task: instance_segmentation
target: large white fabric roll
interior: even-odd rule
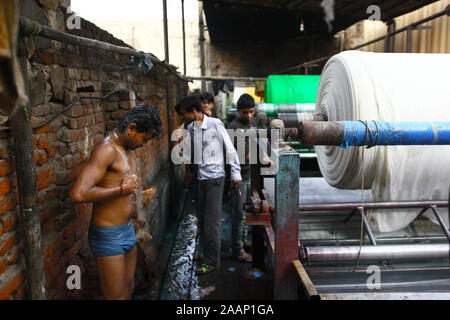
[[[345,51],[331,58],[324,68],[319,85],[316,103],[316,112],[326,113],[329,121],[355,120],[406,121],[450,121],[450,54],[412,54],[378,53],[355,51]],[[372,188],[371,201],[447,200],[450,186],[450,146],[390,146],[365,149],[364,153],[365,189]],[[316,146],[320,169],[324,177],[330,185],[344,189],[361,189],[362,158],[362,149],[357,147],[346,149],[335,147]],[[376,211],[368,213],[369,220],[376,231],[387,232],[402,229],[415,219],[420,210],[393,210],[389,212]],[[448,226],[448,210],[439,209],[443,216]]]

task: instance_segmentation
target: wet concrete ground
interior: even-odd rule
[[[178,228],[166,274],[161,290],[160,299],[165,300],[265,300],[272,299],[272,274],[253,268],[251,263],[244,263],[237,261],[231,257],[230,241],[231,235],[231,207],[225,192],[222,210],[222,227],[221,266],[213,272],[200,276],[195,275],[195,270],[201,263],[193,260],[194,251],[198,241],[196,221],[196,206],[192,191],[186,203],[181,221]],[[252,239],[249,231],[248,240]]]

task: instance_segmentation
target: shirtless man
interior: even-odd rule
[[[136,158],[134,150],[142,146],[155,135],[161,134],[161,121],[157,108],[143,104],[134,107],[125,114],[118,127],[111,132],[103,141],[96,146],[89,161],[83,168],[70,193],[71,201],[75,203],[93,202],[93,212],[88,234],[88,241],[92,252],[96,259],[99,270],[101,284],[105,298],[109,300],[122,299],[130,299],[134,289],[134,279],[137,255],[135,231],[130,219],[134,209],[133,202],[133,195],[138,187],[136,171]]]

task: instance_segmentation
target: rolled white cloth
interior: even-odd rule
[[[450,54],[416,54],[376,53],[356,51],[345,51],[331,58],[323,70],[317,94],[316,113],[326,113],[329,121],[356,120],[407,121],[450,121],[450,96],[449,92]],[[450,146],[378,146],[364,151],[364,189],[372,189],[371,201],[448,200],[450,181]],[[339,147],[319,146],[316,149],[320,169],[327,182],[334,187],[345,189],[361,189],[362,165],[362,147],[352,147],[345,149]],[[415,219],[420,210],[405,210],[368,212],[369,221],[376,231],[387,232],[402,229]],[[448,210],[439,209],[444,219],[448,227]]]

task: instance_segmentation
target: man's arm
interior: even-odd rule
[[[122,183],[122,194],[120,186],[108,188],[95,186],[100,182],[109,166],[113,163],[117,155],[117,151],[110,144],[104,144],[95,148],[88,163],[84,166],[70,193],[71,201],[75,203],[92,202],[98,201],[130,194],[135,191],[136,185],[136,175],[126,176]]]

